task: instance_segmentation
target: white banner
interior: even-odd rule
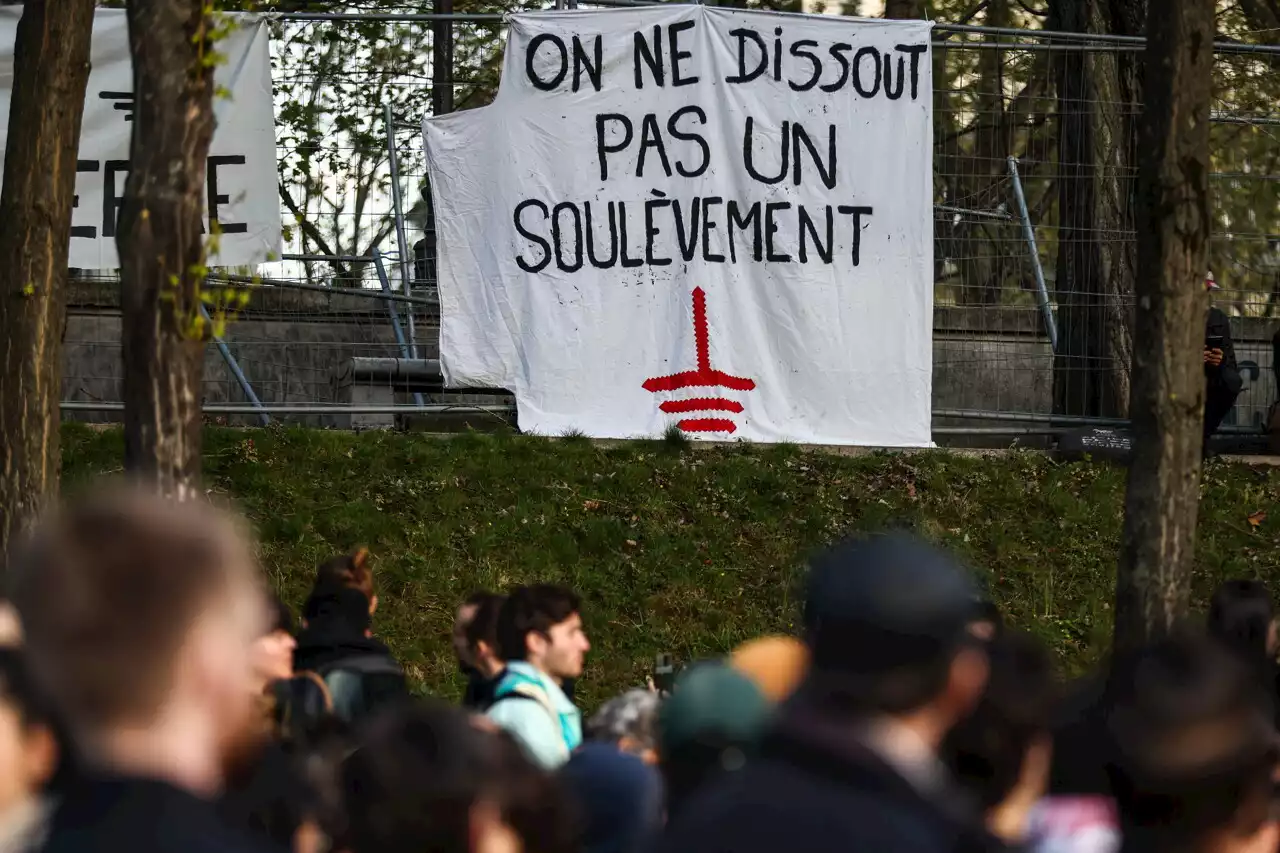
[[[256,16],[236,15],[239,26],[216,48],[228,61],[215,69],[215,85],[230,91],[230,99],[215,96],[214,109],[217,122],[207,167],[205,229],[213,218],[221,225],[220,252],[209,259],[210,266],[252,265],[280,256],[281,232],[268,33],[264,22]],[[76,203],[73,213],[69,265],[74,268],[118,268],[114,229],[128,172],[133,112],[133,81],[125,11],[100,9],[94,15],[91,61],[77,164]],[[0,8],[0,161],[5,148],[13,75],[13,53],[21,7]]]
[[[931,444],[932,180],[930,24],[721,9],[695,4],[616,10],[512,15],[500,92],[491,107],[426,120],[425,135],[440,250],[441,360],[450,387],[505,387],[516,393],[521,428],[550,436],[576,430],[600,438],[656,436],[673,423],[695,438],[923,447]]]

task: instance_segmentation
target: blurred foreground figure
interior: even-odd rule
[[[348,830],[337,841],[336,849],[356,853],[569,853],[576,849],[571,820],[554,781],[530,764],[508,737],[479,730],[461,710],[430,702],[401,706],[373,723],[361,747],[346,760],[341,776]]]
[[[0,851],[32,850],[41,841],[46,828],[52,800],[46,789],[53,778],[58,765],[60,751],[50,714],[33,681],[21,650],[14,648],[0,648]]]
[[[1057,694],[1048,650],[1031,635],[1005,630],[995,635],[988,643],[991,671],[986,690],[974,713],[956,727],[944,741],[943,755],[961,788],[971,795],[985,814],[988,831],[1009,845],[1024,844],[1028,838],[1031,812],[1047,791],[1053,749],[1051,725]]]
[[[1254,674],[1221,646],[1202,636],[1185,636],[1159,642],[1118,665],[1113,676],[1109,726],[1117,755],[1110,769],[1120,819],[1123,853],[1274,853],[1280,844],[1280,828],[1273,814],[1274,780],[1280,754],[1272,721],[1257,702]]]
[[[262,731],[252,653],[268,622],[263,590],[248,540],[235,520],[200,502],[175,504],[135,491],[111,491],[77,503],[39,525],[27,550],[12,564],[13,600],[21,615],[32,668],[68,726],[79,762],[77,777],[66,785],[50,822],[46,853],[106,851],[198,853],[257,849],[254,842],[222,824],[213,804],[229,768],[244,760],[247,744]]]
[[[982,828],[979,816],[960,809],[960,798],[937,754],[945,735],[974,708],[982,694],[988,669],[984,644],[970,633],[976,591],[966,573],[946,555],[915,540],[894,535],[843,543],[813,560],[804,621],[812,654],[809,672],[753,758],[738,772],[725,774],[691,798],[673,818],[663,850],[673,853],[776,853],[780,851],[864,851],[882,853],[1000,849]]]

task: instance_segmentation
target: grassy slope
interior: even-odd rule
[[[687,450],[657,442],[601,447],[585,441],[467,435],[447,439],[401,434],[279,429],[249,431],[209,429],[206,439],[206,485],[230,494],[257,524],[270,577],[294,605],[301,603],[314,564],[337,550],[364,543],[372,548],[381,596],[378,629],[427,689],[448,696],[458,692],[447,636],[456,602],[472,590],[548,579],[569,584],[584,594],[594,649],[581,692],[587,706],[642,678],[656,652],[669,651],[686,660],[723,652],[743,639],[792,626],[803,554],[842,531],[872,530],[903,521],[959,550],[980,570],[1011,619],[1050,640],[1069,671],[1094,661],[1109,631],[1109,605],[1122,511],[1124,472],[1104,464],[1061,464],[1028,452],[981,458],[934,453],[845,457],[785,447]],[[1195,593],[1201,600],[1218,580],[1234,575],[1280,580],[1280,472],[1214,463],[1205,475]],[[64,479],[71,491],[98,473],[120,470],[121,434],[68,425],[64,431]],[[1247,517],[1260,509],[1273,515],[1255,527]]]

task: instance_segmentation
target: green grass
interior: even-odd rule
[[[371,547],[381,601],[376,628],[401,657],[412,676],[429,691],[451,697],[460,692],[447,639],[455,604],[471,590],[544,580],[568,584],[585,596],[585,620],[594,645],[581,693],[587,707],[644,678],[655,653],[668,651],[685,660],[721,654],[748,637],[793,628],[805,553],[843,532],[907,525],[956,549],[980,571],[1011,620],[1051,642],[1066,672],[1078,671],[1097,659],[1107,640],[1124,485],[1124,470],[1103,464],[1059,463],[1032,452],[980,457],[941,452],[842,456],[788,446],[695,448],[671,439],[603,446],[575,436],[565,440],[468,434],[452,437],[291,429],[237,430],[210,428],[205,443],[206,486],[229,494],[254,522],[262,541],[262,560],[273,581],[291,603],[300,604],[316,562],[361,543]],[[1280,470],[1214,463],[1206,470],[1194,592],[1201,602],[1219,580],[1236,575],[1280,581]],[[63,434],[65,487],[74,490],[101,473],[120,470],[121,433],[67,425]],[[1272,514],[1255,527],[1248,518],[1259,509]]]

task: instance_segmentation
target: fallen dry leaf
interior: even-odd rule
[[[625,540],[627,545],[631,547],[635,547],[637,544],[636,540],[628,539],[626,540]]]
[[[584,511],[592,511],[598,509],[600,505],[599,501],[587,499],[583,503],[583,507]]]
[[[1260,526],[1267,517],[1266,511],[1262,510],[1258,510],[1248,516],[1248,521],[1251,526],[1256,527]]]

